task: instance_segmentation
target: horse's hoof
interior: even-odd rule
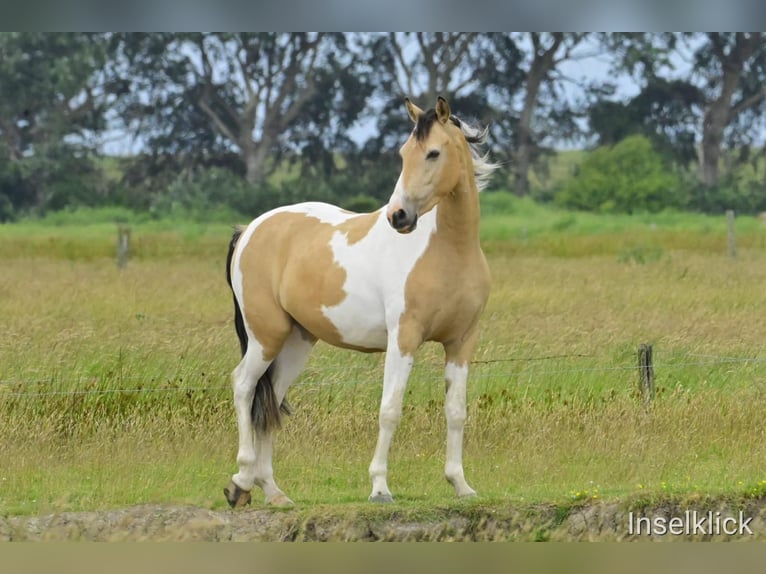
[[[457,495],[459,499],[464,500],[468,500],[476,498],[478,496],[476,492],[472,490],[469,491],[464,493],[461,493]]]
[[[381,503],[393,503],[393,498],[391,494],[380,493],[375,495],[370,495],[369,500],[370,502]]]
[[[279,493],[266,501],[267,504],[273,506],[277,508],[288,508],[294,506],[294,502],[283,493]]]
[[[231,508],[243,507],[251,503],[251,493],[242,489],[232,481],[231,481],[228,487],[224,488],[223,492]]]

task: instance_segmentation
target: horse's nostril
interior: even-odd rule
[[[394,213],[392,217],[392,222],[395,227],[401,224],[406,218],[406,212],[402,209],[400,209],[395,212]]]

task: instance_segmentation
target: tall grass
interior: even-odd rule
[[[739,259],[726,258],[723,219],[667,214],[657,219],[598,217],[550,211],[498,195],[486,194],[484,213],[493,290],[482,324],[482,338],[469,381],[465,460],[468,479],[488,504],[566,502],[594,498],[686,496],[762,496],[766,445],[761,418],[766,389],[766,323],[762,319],[766,263],[762,229],[743,219]],[[216,508],[224,505],[221,489],[235,469],[236,431],[228,376],[239,359],[223,265],[230,227],[184,223],[169,229],[138,222],[133,225],[134,259],[120,272],[112,259],[114,224],[52,226],[28,223],[0,228],[0,513],[33,513],[50,510],[107,508],[146,502],[185,502]],[[300,505],[351,505],[365,500],[369,489],[367,468],[376,440],[383,357],[339,350],[320,343],[289,396],[296,410],[277,439],[275,467],[280,486]],[[402,509],[454,504],[452,490],[442,478],[445,433],[441,349],[430,343],[421,350],[406,394],[404,415],[390,456],[390,484]],[[635,348],[644,341],[654,343],[658,397],[648,413],[636,395]],[[658,246],[657,257],[620,256],[631,243]]]

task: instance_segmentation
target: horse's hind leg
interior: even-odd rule
[[[285,397],[288,389],[302,371],[316,340],[296,324],[292,330],[282,349],[274,362],[272,377],[273,387],[277,402],[281,404]],[[255,483],[263,489],[266,503],[276,506],[290,506],[292,502],[277,485],[274,479],[272,463],[273,441],[274,430],[269,430],[265,432],[256,432],[255,441],[255,447],[257,455],[255,466]]]
[[[237,456],[238,472],[233,475],[231,483],[224,491],[228,501],[232,507],[244,506],[250,502],[250,491],[255,483],[256,471],[255,433],[251,413],[256,387],[259,380],[271,363],[263,358],[263,349],[257,341],[251,338],[248,343],[247,350],[241,361],[232,374],[234,405],[236,414],[239,440]]]

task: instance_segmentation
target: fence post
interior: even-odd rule
[[[120,269],[124,268],[128,261],[130,246],[130,229],[128,226],[118,225],[117,234],[117,265]]]
[[[735,225],[735,214],[734,210],[726,210],[726,215],[728,235],[728,250],[730,258],[736,258],[736,248]]]
[[[638,349],[639,383],[640,391],[644,401],[644,405],[648,407],[655,396],[654,374],[652,358],[652,345],[648,344],[641,344]]]

